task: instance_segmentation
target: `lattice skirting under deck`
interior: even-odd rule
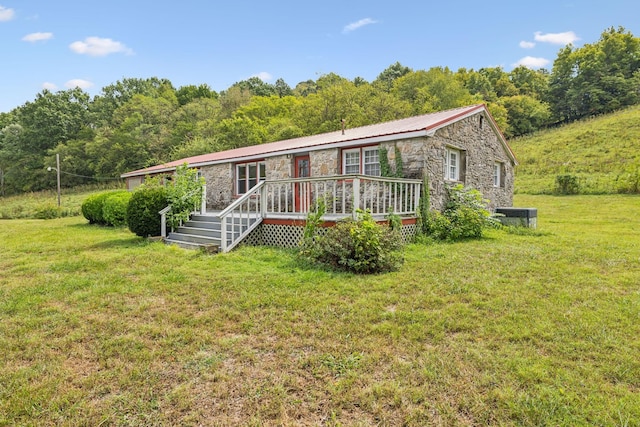
[[[247,236],[242,243],[252,246],[270,246],[286,248],[291,248],[299,246],[304,234],[304,226],[300,225],[266,224],[261,224]],[[401,231],[402,238],[405,243],[411,242],[415,236],[417,231],[417,225],[415,224],[403,224]],[[327,228],[321,228],[317,231],[322,232]]]

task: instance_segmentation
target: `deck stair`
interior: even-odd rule
[[[212,252],[217,252],[221,245],[221,222],[215,213],[208,212],[206,215],[199,214],[195,214],[191,216],[190,220],[169,233],[165,239],[166,244],[174,244],[181,247],[189,249],[205,249]],[[238,234],[247,229],[251,220],[246,220],[241,223],[233,226],[231,224],[227,226],[227,238],[228,244],[231,240],[232,233]]]

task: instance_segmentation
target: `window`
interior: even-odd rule
[[[493,181],[494,187],[504,187],[505,183],[504,184],[505,177],[504,164],[500,162],[495,162],[494,165],[494,170]]]
[[[240,164],[236,165],[236,186],[237,194],[243,194],[256,185],[257,185],[258,181],[262,181],[266,179],[266,169],[265,162],[254,162],[250,163]]]
[[[379,151],[376,147],[375,149],[363,149],[364,159],[364,175],[375,176],[381,176],[381,171],[379,159]]]
[[[456,181],[460,181],[460,162],[461,154],[460,150],[450,148],[446,148],[445,153],[444,170],[444,174],[445,180]]]
[[[354,174],[358,174],[360,171],[360,150],[359,149],[355,150],[343,151],[344,163],[343,161],[344,167],[344,174],[349,175]]]
[[[369,147],[343,150],[343,174],[347,175],[358,174],[373,176],[380,176],[381,172],[379,158],[379,150],[377,146],[375,147]]]

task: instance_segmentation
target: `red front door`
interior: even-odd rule
[[[308,212],[311,198],[310,185],[307,181],[303,183],[296,183],[294,188],[295,194],[295,211],[304,213]],[[294,157],[294,178],[304,178],[310,176],[310,159],[308,155],[303,155]]]

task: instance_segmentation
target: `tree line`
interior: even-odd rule
[[[446,67],[434,67],[427,70],[414,70],[397,62],[384,70],[371,83],[360,77],[350,80],[333,73],[299,83],[293,88],[280,78],[273,85],[254,77],[237,83],[218,93],[205,84],[176,87],[166,78],[125,78],[105,87],[93,98],[79,88],[55,92],[44,90],[32,101],[0,115],[0,195],[51,188],[56,178],[45,167],[55,165],[55,155],[60,155],[64,186],[72,186],[97,180],[116,179],[121,173],[169,161],[205,153],[337,130],[344,118],[347,127],[355,127],[484,102],[508,139],[527,134],[548,126],[616,110],[640,102],[640,39],[621,27],[605,30],[597,42],[578,48],[569,45],[559,51],[551,69],[532,70],[521,65],[508,72],[499,67],[451,70]]]

